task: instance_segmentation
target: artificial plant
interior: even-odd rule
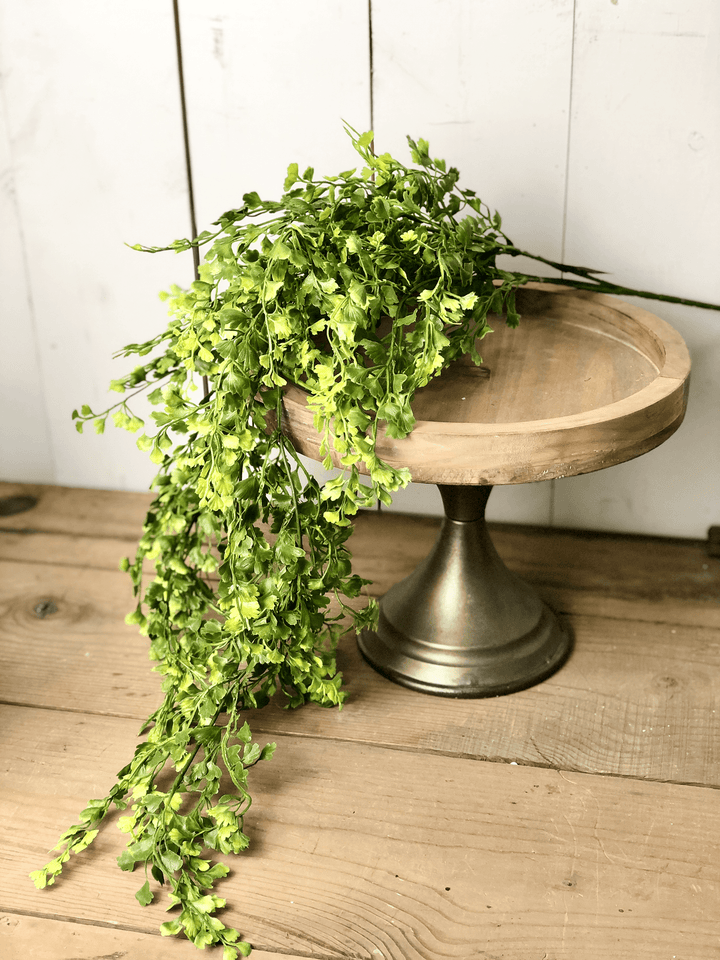
[[[246,716],[278,695],[292,708],[308,701],[339,707],[344,698],[334,652],[340,634],[375,623],[376,605],[356,603],[365,581],[353,574],[347,545],[353,515],[408,483],[409,473],[383,464],[374,451],[379,430],[399,439],[412,431],[414,392],[464,353],[479,364],[478,343],[490,331],[490,315],[516,326],[515,289],[535,277],[498,268],[498,254],[525,255],[572,275],[552,282],[603,292],[656,296],[598,280],[593,271],[559,264],[516,248],[502,231],[501,222],[470,190],[458,188],[458,171],[430,157],[427,142],[409,140],[414,167],[371,152],[372,134],[349,131],[364,168],[318,179],[291,163],[280,201],[264,201],[254,192],[216,221],[216,230],[151,251],[208,248],[197,279],[186,291],[175,286],[166,294],[171,322],[157,338],[124,347],[119,356],[140,356],[140,366],[110,385],[123,399],[99,415],[86,406],[73,413],[79,431],[90,420],[101,434],[109,414],[116,425],[136,432],[146,427],[128,403],[143,390],[160,410],[152,414],[154,431],[142,432],[137,443],[160,469],[152,485],[155,495],[134,560],[120,563],[131,577],[138,605],[126,619],[150,639],[150,656],[162,676],[163,702],[142,727],[144,738],[106,797],[92,801],[60,839],[55,859],[32,875],[38,888],[53,884],[71,855],[88,847],[112,806],[126,811],[118,825],[130,839],[118,862],[123,870],[143,869],[144,882],[136,895],[142,905],[154,899],[149,877],[166,888],[177,915],[160,927],[163,934],[183,933],[197,945],[223,944],[223,960],[249,954],[250,947],[215,914],[224,904],[213,884],[229,870],[210,853],[237,854],[249,845],[242,825],[250,805],[248,769],[271,756],[275,745],[254,744]],[[344,472],[320,487],[281,430],[283,387],[290,381],[304,386],[329,468],[333,450]],[[225,770],[233,786],[220,793]],[[361,483],[361,463],[371,482]]]

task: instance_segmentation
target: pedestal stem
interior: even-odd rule
[[[359,649],[371,665],[391,680],[414,689],[449,697],[479,697],[500,695],[531,686],[553,673],[567,657],[571,646],[571,636],[531,588],[507,569],[491,542],[484,520],[485,507],[492,488],[487,486],[439,486],[446,513],[437,542],[430,554],[411,575],[392,587],[380,602],[380,617],[377,632],[363,631],[358,638]]]

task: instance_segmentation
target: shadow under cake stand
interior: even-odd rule
[[[569,630],[526,583],[509,571],[495,550],[485,524],[485,507],[493,485],[533,482],[592,472],[640,456],[665,441],[679,426],[685,414],[690,363],[684,341],[672,327],[652,314],[611,297],[549,284],[530,284],[518,290],[517,302],[522,318],[519,328],[510,330],[499,316],[492,324],[494,331],[477,346],[484,363],[479,368],[466,356],[417,393],[412,408],[418,422],[410,435],[399,441],[382,435],[376,451],[392,467],[409,467],[413,481],[438,484],[446,513],[437,542],[429,555],[408,577],[393,586],[381,600],[378,631],[364,631],[357,637],[361,654],[379,672],[396,683],[431,694],[452,697],[482,697],[502,695],[532,686],[554,673],[568,657],[573,643]],[[300,453],[319,460],[319,439],[301,387],[286,388],[283,427]]]

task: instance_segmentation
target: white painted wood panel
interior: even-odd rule
[[[404,134],[429,138],[433,152],[460,168],[464,182],[503,214],[505,229],[516,242],[547,255],[606,268],[619,281],[720,301],[720,6],[712,0],[617,0],[371,0],[321,0],[310,7],[285,0],[256,4],[234,0],[180,0],[199,229],[250,190],[277,196],[290,160],[328,172],[355,162],[340,118],[361,129],[370,127],[370,11],[372,18],[376,145],[407,157]],[[132,253],[124,242],[162,243],[190,231],[171,1],[0,2],[0,249],[3,284],[0,401],[7,412],[0,435],[0,473],[8,478],[144,490],[154,470],[129,435],[109,428],[103,438],[76,435],[69,416],[84,401],[100,407],[118,398],[105,388],[126,366],[109,358],[119,345],[149,336],[166,321],[157,290],[192,279],[190,258]],[[550,522],[570,526],[698,536],[720,519],[719,315],[659,304],[654,309],[684,333],[695,362],[687,420],[675,438],[639,460],[586,477],[495,490],[488,513],[496,519]],[[397,510],[440,512],[436,489],[416,484],[396,497]]]
[[[78,436],[71,421],[71,410],[85,402],[100,410],[119,398],[107,392],[108,381],[126,370],[128,361],[112,362],[113,351],[127,343],[152,336],[165,317],[156,293],[173,281],[187,283],[192,279],[190,258],[153,257],[128,250],[125,242],[157,243],[188,232],[188,210],[171,2],[129,0],[122,4],[82,0],[59,4],[44,0],[25,5],[3,0],[1,33],[2,90],[20,230],[35,327],[24,336],[38,345],[43,397],[29,365],[28,387],[38,435],[42,430],[42,408],[47,410],[53,477],[48,477],[46,464],[32,477],[62,484],[127,489],[145,489],[155,470],[129,434],[109,428],[104,437]],[[12,311],[11,325],[29,322],[21,304]],[[4,409],[13,404],[12,383],[2,383]]]
[[[409,159],[405,136],[429,139],[432,153],[460,169],[463,185],[474,189],[489,206],[500,211],[505,230],[517,245],[554,259],[561,255],[572,50],[573,0],[464,0],[450,4],[441,0],[374,0],[372,7],[374,61],[374,121],[377,151],[389,150],[403,160]],[[489,500],[488,517],[519,522],[550,522],[552,485],[542,482],[508,489],[498,488]],[[432,487],[414,484],[395,498],[394,508],[404,511],[441,513],[439,493]],[[513,269],[521,269],[521,260],[508,262]],[[533,272],[544,273],[533,264]]]
[[[24,482],[52,482],[55,477],[39,362],[31,295],[26,268],[21,223],[18,215],[14,168],[10,150],[4,106],[4,97],[0,97],[0,236],[0,288],[3,292],[0,308],[0,382],[2,393],[2,415],[0,419],[0,472],[5,479]]]
[[[571,134],[566,258],[609,271],[619,283],[720,303],[720,6],[713,0],[684,0],[680,2],[577,0]],[[564,526],[703,537],[709,525],[720,521],[720,314],[644,301],[644,305],[675,325],[687,341],[693,362],[688,415],[678,433],[661,447],[638,460],[607,471],[557,482],[556,524]]]
[[[264,198],[279,198],[289,163],[297,162],[301,170],[311,165],[319,176],[358,166],[358,158],[345,132],[343,120],[360,131],[370,128],[370,44],[367,0],[317,0],[311,9],[292,0],[274,0],[266,4],[238,3],[234,0],[180,0],[180,18],[194,192],[198,231],[206,229],[222,212],[240,205],[244,193],[255,190]],[[306,467],[323,483],[337,472],[324,470],[320,464],[305,459]]]
[[[370,89],[368,3],[364,0],[317,0],[311,5],[285,0],[255,3],[232,0],[181,0],[180,7],[185,81],[198,229],[202,230],[226,210],[240,205],[244,193],[254,190],[267,199],[280,196],[289,163],[297,162],[302,170],[312,165],[319,176],[356,166],[357,157],[344,130],[343,119],[361,131],[370,127]]]

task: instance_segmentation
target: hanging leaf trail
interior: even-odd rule
[[[72,413],[79,431],[90,421],[101,434],[110,415],[115,425],[139,434],[137,443],[160,469],[152,485],[155,493],[135,558],[121,563],[132,579],[138,605],[126,618],[150,639],[150,657],[162,679],[164,701],[143,727],[144,738],[105,799],[92,800],[56,846],[57,856],[32,876],[38,887],[54,884],[68,858],[89,846],[112,806],[125,811],[118,824],[129,840],[118,866],[143,874],[137,900],[148,905],[164,888],[176,914],[160,928],[164,935],[183,933],[198,947],[222,943],[224,960],[247,955],[251,947],[215,915],[226,903],[213,889],[229,869],[212,855],[241,853],[249,843],[243,824],[251,805],[249,769],[272,756],[274,744],[255,744],[245,716],[279,694],[292,708],[308,701],[339,707],[345,699],[335,661],[336,641],[348,629],[375,625],[377,610],[372,600],[359,612],[350,605],[367,582],[352,573],[347,541],[355,512],[390,499],[411,477],[386,465],[374,453],[379,426],[398,439],[413,430],[413,394],[455,359],[467,353],[480,364],[477,345],[490,331],[491,315],[516,326],[515,289],[534,277],[496,267],[498,254],[527,255],[506,238],[499,218],[471,191],[458,188],[459,171],[430,156],[427,142],[409,140],[414,167],[371,153],[372,133],[349,132],[363,168],[321,178],[290,164],[280,201],[265,201],[247,192],[240,207],[219,217],[214,231],[149,252],[207,247],[198,278],[186,291],[175,286],[165,295],[171,319],[165,331],[148,342],[125,346],[119,356],[140,358],[139,366],[110,385],[123,398],[101,414],[86,405]],[[320,488],[281,431],[283,388],[289,382],[305,388],[328,468],[336,450],[345,472]],[[594,271],[533,257],[573,276],[556,282],[603,292],[651,295],[597,279]],[[133,397],[145,390],[156,409],[148,425],[131,410]],[[197,386],[205,377],[212,386],[203,396]],[[360,465],[369,473],[369,486],[361,482]]]

